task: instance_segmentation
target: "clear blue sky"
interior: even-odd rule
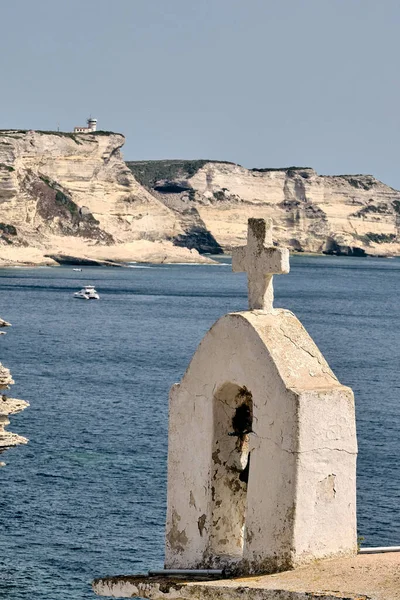
[[[0,45],[1,81],[0,128],[70,129],[84,122],[89,113],[98,118],[100,128],[126,134],[125,159],[208,158],[234,161],[248,167],[311,166],[321,173],[371,173],[394,187],[400,188],[399,153],[399,125],[400,83],[399,79],[400,3],[394,0],[17,0],[2,3]]]

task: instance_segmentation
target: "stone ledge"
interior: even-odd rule
[[[138,576],[130,576],[110,577],[98,579],[93,582],[93,589],[97,595],[125,598],[138,596],[152,600],[304,600],[400,600],[400,553],[359,555],[353,558],[336,559],[325,561],[317,561],[312,565],[272,575],[246,577],[237,579],[196,582],[185,579]]]

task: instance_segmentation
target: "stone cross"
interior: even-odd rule
[[[234,272],[247,272],[248,280],[249,310],[261,310],[267,312],[273,312],[273,275],[289,273],[289,252],[287,248],[274,247],[272,239],[272,220],[248,218],[248,226],[247,245],[234,248],[232,254],[232,268]]]

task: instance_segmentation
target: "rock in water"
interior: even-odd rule
[[[10,422],[8,416],[11,414],[17,414],[29,406],[28,402],[21,400],[9,398],[3,393],[0,398],[0,453],[13,446],[21,444],[25,444],[29,441],[24,437],[5,430],[5,428]],[[14,384],[10,371],[0,363],[0,390],[8,389],[10,385]],[[9,326],[11,325],[0,318],[0,327]],[[1,462],[0,466],[4,466],[5,463]]]

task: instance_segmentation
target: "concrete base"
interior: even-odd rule
[[[151,578],[143,576],[126,576],[97,579],[93,583],[93,589],[97,595],[121,598],[130,598],[138,596],[152,600],[293,600],[400,600],[400,553],[360,555],[352,558],[335,559],[326,561],[317,561],[312,565],[281,573],[271,575],[224,580],[198,582],[168,578]]]

